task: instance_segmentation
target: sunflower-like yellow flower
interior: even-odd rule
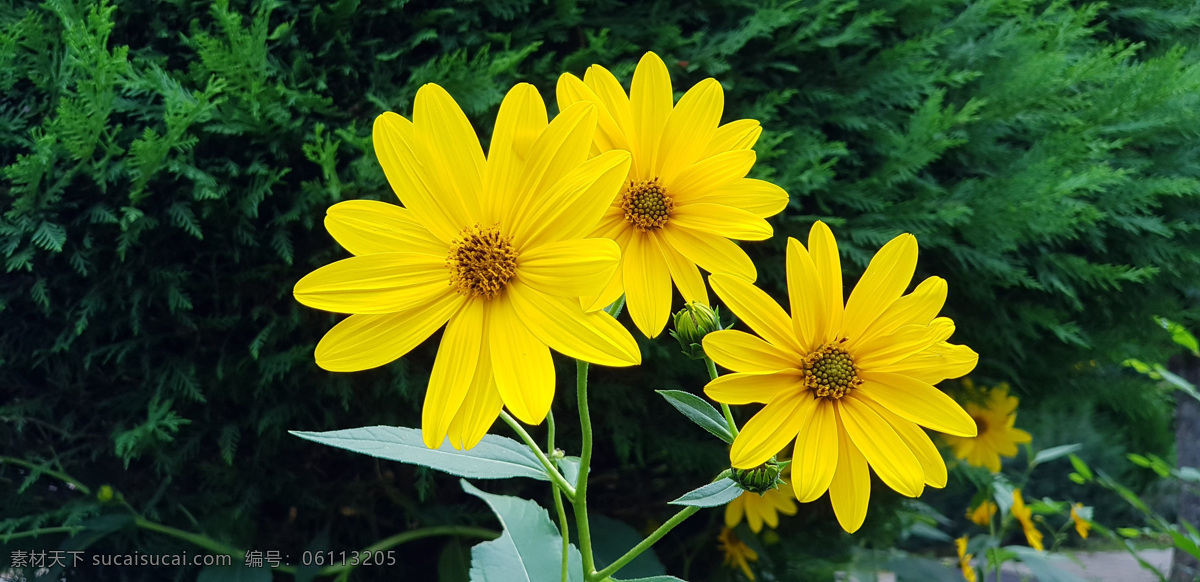
[[[1011,508],[1011,513],[1021,524],[1028,543],[1033,548],[1040,551],[1044,549],[1043,544],[1043,534],[1037,529],[1032,520],[1032,509],[1027,506],[1024,501],[1020,489],[1013,489],[1013,504]]]
[[[965,579],[969,582],[977,582],[977,574],[971,563],[974,555],[966,553],[966,551],[969,539],[966,536],[955,539],[955,543],[959,561],[960,568]]]
[[[758,561],[758,556],[756,552],[738,538],[731,528],[726,527],[722,529],[718,539],[719,545],[724,554],[724,563],[732,567],[739,567],[750,581],[754,581],[755,577],[749,565],[749,561]]]
[[[1031,442],[1032,438],[1028,432],[1014,428],[1018,398],[1008,395],[1009,387],[1005,382],[991,389],[975,389],[973,383],[964,381],[968,394],[978,397],[981,402],[967,402],[965,408],[977,425],[978,433],[976,437],[944,436],[956,457],[974,466],[985,467],[993,472],[1001,471],[1001,457],[1012,457],[1018,455],[1018,445]]]
[[[772,227],[763,219],[778,213],[788,204],[788,193],[770,183],[745,177],[757,160],[753,147],[762,131],[757,120],[738,120],[720,126],[724,103],[722,86],[712,77],[695,85],[675,104],[667,66],[655,53],[647,53],[638,63],[628,95],[610,71],[593,64],[582,80],[570,74],[561,75],[556,90],[561,109],[583,101],[597,104],[600,111],[593,152],[630,151],[634,159],[622,190],[615,196],[594,234],[616,240],[622,249],[622,264],[603,291],[583,299],[592,310],[607,305],[624,293],[633,322],[648,337],[658,336],[668,319],[672,298],[672,280],[685,301],[708,304],[708,294],[697,265],[710,273],[732,273],[753,282],[758,273],[746,253],[730,240],[763,240],[772,236]]]
[[[329,371],[356,371],[380,366],[401,357],[445,325],[423,407],[422,430],[425,445],[437,448],[448,435],[454,448],[473,448],[505,407],[524,423],[542,422],[554,397],[555,375],[550,348],[573,358],[610,366],[628,366],[641,362],[636,341],[617,321],[604,312],[584,312],[578,299],[603,287],[619,262],[619,247],[609,239],[580,237],[592,231],[629,170],[630,154],[616,151],[588,159],[598,110],[591,103],[569,107],[548,124],[545,103],[528,83],[513,87],[501,105],[487,158],[463,111],[443,88],[427,83],[416,95],[412,122],[390,111],[375,120],[373,142],[385,175],[404,206],[365,200],[345,201],[330,208],[324,224],[335,239],[355,256],[312,271],[295,285],[295,298],[308,307],[352,315],[332,328],[316,346],[316,363]]]
[[[1080,537],[1084,539],[1088,538],[1091,527],[1091,522],[1080,513],[1084,508],[1083,503],[1075,503],[1070,510],[1070,517],[1074,523],[1075,528]]]
[[[990,523],[992,518],[998,510],[997,505],[991,501],[985,499],[975,508],[967,512],[966,517],[974,523],[982,527],[987,527]]]
[[[730,449],[732,467],[742,469],[762,464],[795,439],[790,482],[800,502],[811,502],[828,490],[838,522],[849,532],[857,531],[865,517],[870,491],[869,465],[892,489],[913,498],[926,486],[943,487],[948,475],[939,451],[918,424],[937,431],[974,436],[975,424],[965,410],[932,384],[969,373],[979,356],[968,347],[946,343],[955,328],[949,319],[936,316],[946,298],[947,286],[938,276],[927,279],[908,295],[903,295],[915,271],[918,251],[916,239],[908,233],[895,238],[878,252],[844,305],[840,261],[835,240],[828,227],[819,221],[811,229],[807,248],[789,238],[786,265],[791,317],[766,294],[739,277],[717,274],[709,278],[714,290],[731,311],[761,337],[734,330],[717,331],[704,337],[703,349],[719,364],[736,372],[711,381],[704,390],[715,401],[730,404],[766,403],[765,407],[746,423]]]
[[[777,489],[772,489],[760,494],[747,491],[742,493],[739,497],[727,504],[724,517],[726,526],[730,528],[736,527],[745,516],[753,533],[760,533],[765,522],[771,529],[778,526],[780,513],[787,515],[795,515],[798,509],[794,501],[794,494],[789,484],[784,483]]]

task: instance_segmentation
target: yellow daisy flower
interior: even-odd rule
[[[733,567],[739,567],[749,580],[754,581],[755,577],[749,565],[749,561],[758,561],[758,556],[756,552],[738,538],[731,528],[726,527],[722,529],[718,539],[719,545],[725,556],[724,563]]]
[[[550,348],[573,358],[610,366],[628,366],[641,362],[636,341],[615,319],[602,312],[585,313],[577,298],[603,287],[619,262],[619,247],[609,239],[579,237],[591,231],[628,172],[629,154],[617,151],[588,159],[598,109],[590,104],[569,107],[548,124],[545,105],[537,91],[527,83],[515,86],[502,101],[487,158],[466,116],[444,88],[428,83],[416,95],[412,122],[390,111],[377,117],[372,139],[385,175],[404,206],[365,200],[345,201],[330,208],[324,224],[335,239],[355,256],[312,271],[295,285],[295,298],[308,307],[352,315],[332,328],[316,346],[316,363],[326,370],[342,372],[374,368],[400,358],[445,324],[422,412],[422,432],[426,446],[438,447],[448,435],[454,448],[473,448],[505,407],[524,423],[542,422],[553,400],[555,377]]]
[[[1011,508],[1011,513],[1022,525],[1028,544],[1035,549],[1040,551],[1044,549],[1043,544],[1043,534],[1037,529],[1032,520],[1032,509],[1025,505],[1020,489],[1014,489],[1013,494],[1013,504]]]
[[[772,227],[763,219],[778,213],[788,204],[788,193],[768,182],[745,178],[757,158],[752,148],[762,131],[756,120],[738,120],[719,126],[724,104],[722,86],[712,77],[695,85],[675,104],[669,72],[661,59],[653,52],[645,54],[636,68],[628,96],[616,77],[599,65],[590,66],[582,80],[568,73],[561,76],[556,89],[560,109],[581,102],[595,103],[600,111],[593,152],[630,151],[634,159],[622,190],[612,200],[594,235],[615,239],[622,248],[622,264],[603,291],[584,299],[590,310],[604,307],[625,293],[629,313],[637,327],[649,338],[660,334],[670,313],[672,280],[685,301],[708,304],[708,294],[698,266],[712,273],[732,273],[753,282],[757,275],[755,267],[743,250],[729,240],[763,240],[772,236]]]
[[[967,582],[977,582],[977,573],[970,563],[974,555],[966,553],[968,543],[969,539],[965,536],[955,540],[955,543],[959,559],[959,564],[963,575]]]
[[[1072,507],[1070,513],[1070,517],[1074,523],[1075,528],[1080,537],[1084,539],[1088,538],[1091,527],[1091,522],[1080,514],[1080,510],[1084,509],[1083,503],[1075,503]]]
[[[989,500],[983,500],[976,508],[968,511],[966,515],[969,520],[982,527],[987,527],[990,523],[998,508],[996,504]]]
[[[847,301],[843,305],[840,261],[835,240],[828,227],[819,221],[811,228],[808,248],[789,238],[786,265],[791,311],[790,317],[768,295],[739,277],[717,274],[710,276],[712,288],[731,310],[761,337],[729,329],[708,334],[702,343],[706,353],[719,364],[736,372],[711,381],[704,390],[715,401],[730,404],[766,403],[765,407],[747,422],[731,447],[731,464],[738,469],[750,468],[765,462],[795,439],[790,482],[800,502],[811,502],[828,490],[838,521],[849,533],[858,530],[865,517],[870,491],[869,465],[893,489],[913,498],[926,486],[943,487],[947,478],[946,465],[927,434],[917,426],[973,437],[976,426],[966,411],[932,384],[969,373],[979,356],[967,347],[946,343],[955,328],[949,318],[934,318],[946,299],[946,283],[938,277],[929,278],[908,295],[902,295],[914,274],[918,251],[916,240],[910,233],[896,237],[877,253]]]
[[[1001,457],[1015,457],[1018,453],[1018,444],[1029,443],[1032,439],[1031,435],[1023,430],[1014,428],[1018,399],[1008,394],[1009,386],[1003,383],[993,389],[973,390],[973,384],[964,382],[970,392],[983,392],[983,403],[969,402],[964,407],[978,427],[978,433],[976,437],[944,436],[945,440],[950,446],[954,455],[974,466],[985,467],[993,472],[999,472],[1001,468]]]
[[[761,495],[751,492],[744,492],[737,498],[726,505],[725,512],[725,523],[728,528],[736,527],[745,516],[753,533],[759,533],[762,529],[764,522],[772,528],[778,527],[779,518],[778,514],[794,515],[798,512],[794,500],[794,494],[790,485],[785,483],[777,489],[768,490]]]

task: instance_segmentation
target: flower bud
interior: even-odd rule
[[[707,334],[721,329],[719,308],[711,308],[702,303],[694,302],[687,304],[679,311],[673,315],[674,330],[669,333],[680,343],[683,353],[690,358],[699,360],[705,357],[702,345],[702,339]]]
[[[747,491],[760,494],[776,488],[784,482],[781,478],[782,471],[788,463],[780,463],[773,457],[762,465],[749,469],[734,469],[731,478]]]
[[[97,494],[97,498],[100,502],[105,503],[111,501],[114,497],[114,491],[112,487],[108,485],[102,485]]]

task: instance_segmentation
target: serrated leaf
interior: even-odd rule
[[[729,477],[726,477],[693,490],[670,502],[670,504],[700,507],[705,508],[724,505],[734,500],[743,493],[743,489]]]
[[[1072,453],[1082,448],[1082,444],[1078,443],[1070,444],[1053,447],[1039,451],[1035,456],[1031,464],[1036,465],[1052,460],[1060,458]]]
[[[503,528],[500,538],[478,544],[471,549],[470,582],[545,582],[561,580],[562,550],[562,537],[551,521],[547,511],[532,501],[515,497],[491,494],[481,491],[465,480],[460,480],[464,491],[483,500],[495,513]],[[568,578],[570,582],[583,582],[581,555],[574,545],[570,545],[568,552]]]
[[[544,480],[549,479],[539,461],[526,446],[514,440],[496,435],[485,435],[477,446],[468,450],[454,450],[447,438],[437,450],[425,447],[419,429],[404,427],[374,426],[323,432],[289,431],[293,435],[315,442],[376,457],[424,466],[461,477],[487,479],[522,477]]]
[[[700,397],[687,392],[675,390],[657,390],[656,392],[661,395],[675,408],[695,423],[709,432],[728,443],[732,444],[734,438],[724,417],[711,405]]]

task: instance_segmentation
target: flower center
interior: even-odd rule
[[[840,346],[827,344],[822,346],[804,358],[803,367],[805,388],[812,389],[816,397],[832,400],[839,399],[863,383],[857,374],[858,370],[850,354]]]
[[[459,238],[451,242],[451,249],[446,262],[450,272],[450,284],[460,293],[469,297],[482,297],[489,299],[496,297],[515,273],[517,252],[511,241],[511,237],[503,237],[496,226],[484,228],[477,224],[462,231]]]
[[[631,180],[621,196],[620,206],[624,211],[625,220],[641,231],[657,230],[666,224],[674,205],[657,177],[650,180]]]
[[[980,436],[984,435],[987,431],[989,426],[987,420],[979,416],[972,416],[972,419],[976,422],[978,429],[978,435]]]

